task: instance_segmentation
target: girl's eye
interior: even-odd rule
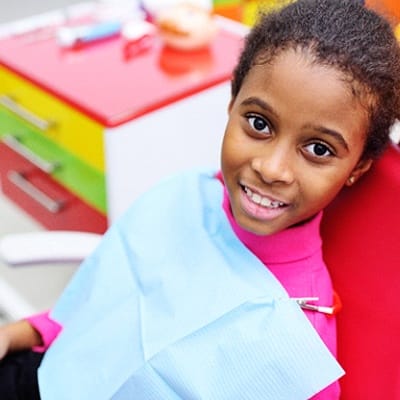
[[[333,151],[326,145],[322,143],[316,142],[318,143],[312,143],[306,146],[305,147],[306,151],[310,153],[314,156],[320,158],[328,157],[334,155]]]
[[[258,132],[266,133],[268,134],[270,133],[270,129],[268,124],[266,120],[259,116],[257,116],[252,115],[247,117],[247,119],[252,129]]]

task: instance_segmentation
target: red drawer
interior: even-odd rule
[[[107,217],[67,190],[57,182],[48,174],[37,167],[5,145],[4,143],[0,143],[0,171],[1,185],[3,193],[23,209],[46,228],[52,230],[76,230],[103,233],[107,227]]]

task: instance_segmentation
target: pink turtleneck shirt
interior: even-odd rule
[[[276,277],[291,297],[318,297],[319,301],[314,304],[326,306],[331,306],[333,302],[333,290],[330,277],[322,256],[322,243],[319,231],[322,212],[306,223],[268,236],[259,236],[242,229],[233,218],[226,189],[224,188],[223,208],[235,233],[248,249],[256,255]],[[308,318],[332,354],[336,356],[336,325],[334,317],[316,311],[305,311]],[[61,326],[51,319],[47,313],[42,313],[28,318],[29,323],[41,334],[43,341],[43,346],[35,348],[36,351],[43,351],[47,349],[61,330]],[[335,382],[312,398],[312,400],[338,400],[340,391],[338,382]]]

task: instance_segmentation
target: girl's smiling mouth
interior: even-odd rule
[[[283,214],[288,208],[288,204],[276,199],[274,199],[256,192],[248,187],[244,185],[240,185],[242,189],[240,199],[241,208],[248,217],[259,220],[264,221],[271,220],[276,218]]]
[[[241,185],[241,187],[251,201],[258,205],[269,208],[274,209],[287,206],[287,204],[278,200],[275,200],[252,191],[251,189],[246,186]]]

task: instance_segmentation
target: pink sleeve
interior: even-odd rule
[[[32,350],[39,352],[45,352],[51,344],[58,335],[62,329],[62,326],[55,321],[50,318],[48,311],[44,313],[38,314],[31,316],[25,319],[39,332],[41,336],[43,344],[42,345],[33,347]]]

